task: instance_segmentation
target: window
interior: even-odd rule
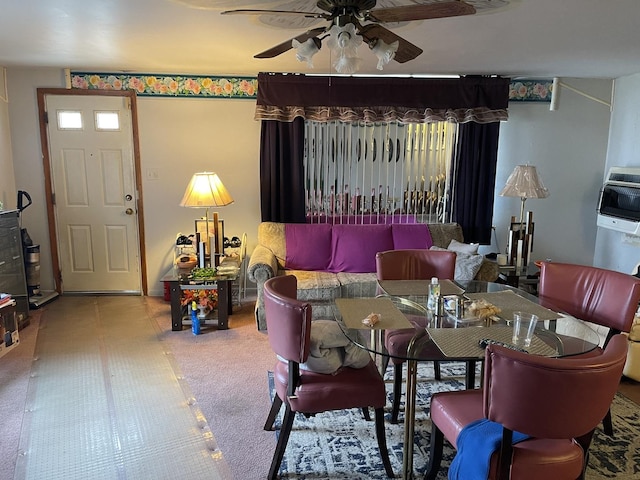
[[[120,130],[119,115],[117,111],[112,112],[106,111],[96,111],[95,114],[96,129],[100,131],[101,130]]]
[[[79,111],[69,111],[61,110],[57,112],[57,123],[58,129],[63,130],[79,130],[83,129],[83,124],[82,113]]]
[[[391,123],[370,125],[338,122],[321,123],[308,120],[305,124],[305,151],[304,158],[306,211],[311,223],[323,216],[348,216],[346,222],[353,216],[363,215],[414,215],[418,222],[448,221],[450,178],[458,128],[456,124],[445,122],[421,124],[407,124]]]

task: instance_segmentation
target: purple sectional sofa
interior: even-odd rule
[[[458,224],[373,224],[365,225],[343,224],[294,224],[263,222],[258,227],[258,244],[251,256],[248,268],[249,279],[257,283],[256,317],[258,328],[262,330],[266,328],[262,293],[264,282],[273,276],[288,274],[295,275],[298,280],[298,298],[312,303],[314,307],[314,318],[331,318],[330,304],[334,298],[340,294],[340,289],[360,289],[361,294],[373,294],[361,289],[374,289],[376,277],[375,256],[377,252],[396,249],[426,249],[433,246],[446,248],[452,239],[462,242],[462,230]],[[497,279],[497,267],[490,262],[484,262],[476,278],[492,280]]]

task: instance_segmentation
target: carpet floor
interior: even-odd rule
[[[365,421],[361,411],[356,409],[323,413],[309,418],[297,414],[279,474],[282,479],[310,480],[329,479],[374,480],[387,478],[380,458],[375,436],[374,423]],[[589,464],[586,476],[587,480],[611,478],[620,479],[640,479],[640,412],[637,405],[618,393],[612,406],[615,437],[613,441],[598,428],[592,444]],[[414,468],[420,479],[426,470],[429,454],[431,424],[428,412],[431,395],[436,392],[464,388],[464,365],[460,363],[443,364],[441,381],[434,381],[432,363],[419,363],[418,372],[419,378],[415,433]],[[402,423],[396,425],[386,422],[387,442],[392,465],[396,474],[400,474],[402,465],[403,429]],[[438,480],[446,479],[449,465],[455,453],[446,441]],[[273,379],[270,371],[268,375],[269,398],[273,398]],[[391,394],[390,368],[385,379],[388,385],[387,391]],[[279,428],[284,407],[275,425]]]

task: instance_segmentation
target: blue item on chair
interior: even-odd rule
[[[500,446],[503,428],[499,423],[484,419],[480,419],[465,426],[461,431],[457,440],[457,452],[450,466],[448,476],[449,480],[487,480],[489,472],[491,456]],[[513,432],[513,445],[526,439],[530,436],[517,432]]]

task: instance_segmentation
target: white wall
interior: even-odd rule
[[[46,211],[44,184],[44,175],[40,142],[36,87],[60,87],[64,85],[64,75],[61,69],[8,69],[9,113],[16,190],[24,190],[30,194],[33,204],[22,212],[21,218],[22,226],[27,229],[33,242],[40,245],[40,266],[41,290],[53,290],[54,286]],[[16,207],[16,200],[12,199],[12,208]]]
[[[177,233],[193,233],[195,219],[203,217],[206,210],[179,207],[180,202],[193,172],[212,171],[217,173],[234,200],[233,204],[218,209],[219,218],[224,219],[225,236],[229,238],[248,233],[248,252],[252,252],[257,240],[257,226],[261,220],[259,194],[259,155],[260,123],[253,120],[255,101],[248,100],[140,97],[138,101],[141,160],[145,217],[145,228],[150,294],[160,294],[162,287],[159,280],[173,262],[173,247]],[[152,173],[157,173],[158,179],[150,179]]]
[[[612,115],[606,163],[605,176],[611,166],[627,166],[640,167],[640,74],[618,78],[615,83],[614,111]],[[598,227],[594,264],[600,267],[620,271],[626,273],[635,273],[635,267],[640,261],[640,237],[633,237],[616,231]]]
[[[0,66],[0,200],[5,210],[14,209],[16,206],[16,194],[14,172],[10,133],[8,99],[4,97],[6,92],[5,87],[4,68]]]
[[[610,114],[608,107],[561,87],[557,111],[550,111],[548,103],[524,103],[510,102],[509,107],[509,120],[501,125],[495,193],[494,218],[500,251],[506,250],[510,217],[520,215],[520,199],[498,196],[515,165],[528,163],[536,166],[543,182],[550,192],[550,197],[543,199],[528,199],[524,209],[532,211],[535,224],[533,259],[545,259],[590,265],[593,261],[597,228],[596,210],[605,167]],[[567,84],[606,101],[610,100],[612,82],[607,80],[561,79]]]

